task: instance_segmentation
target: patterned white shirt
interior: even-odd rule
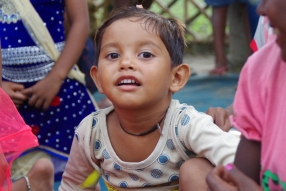
[[[95,168],[100,172],[107,185],[110,190],[174,190],[178,189],[179,169],[182,163],[186,160],[193,157],[205,157],[215,165],[233,162],[239,138],[229,133],[224,132],[213,123],[213,119],[209,116],[203,113],[197,111],[191,106],[185,104],[181,104],[176,100],[172,100],[168,110],[162,131],[162,135],[153,151],[145,160],[138,162],[126,162],[121,160],[114,151],[110,142],[106,125],[106,116],[114,109],[112,107],[93,113],[85,118],[81,123],[76,131],[75,137],[71,151],[70,157],[60,187],[60,191],[79,190],[79,186]]]

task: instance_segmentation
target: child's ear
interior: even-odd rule
[[[173,68],[172,71],[172,79],[170,87],[170,91],[174,93],[175,92],[177,92],[183,88],[187,82],[190,76],[191,72],[190,67],[188,66],[189,65],[184,63],[180,65]]]
[[[96,66],[92,66],[90,70],[90,75],[92,78],[97,88],[100,93],[104,93],[103,92],[100,81],[99,80],[98,68]]]

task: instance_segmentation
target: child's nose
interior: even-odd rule
[[[123,70],[129,69],[133,70],[135,68],[135,64],[133,63],[133,59],[129,56],[124,56],[121,58],[120,65],[120,69]]]

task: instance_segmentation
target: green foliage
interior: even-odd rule
[[[192,31],[196,36],[199,41],[207,41],[209,40],[212,33],[212,28],[211,21],[204,14],[200,14],[199,16],[188,25],[186,26],[188,30]],[[185,22],[185,0],[177,0],[168,10],[170,11],[172,15],[184,22]],[[197,14],[199,11],[195,5],[190,1],[188,1],[186,11],[187,9],[187,19],[188,19]],[[150,9],[150,10],[161,14],[162,12],[162,8],[155,2],[154,1]],[[204,1],[205,0],[194,0],[195,3],[202,8],[206,5]],[[158,0],[164,7],[168,7],[166,6],[173,0]],[[192,41],[195,39],[187,32],[187,37],[186,35],[187,40]],[[206,10],[207,16],[208,14],[210,18],[211,12],[211,7]],[[167,17],[171,16],[169,15],[165,12],[162,14]]]

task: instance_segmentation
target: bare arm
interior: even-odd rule
[[[236,154],[234,163],[238,169],[242,171],[245,174],[252,179],[257,183],[260,184],[259,178],[260,170],[260,165],[261,147],[261,143],[257,141],[253,141],[249,140],[242,136],[242,137],[238,146]]]
[[[230,164],[224,167],[220,165],[214,168],[207,176],[206,180],[210,191],[238,191],[236,190],[246,191],[250,190],[254,191],[263,191],[259,186],[260,160],[261,145],[260,142],[254,141],[249,140],[244,137],[242,137],[237,150],[235,160],[236,167],[233,166],[232,168]]]
[[[75,132],[75,137],[73,141],[68,161],[65,168],[65,171],[62,177],[61,184],[58,191],[73,191],[71,190],[81,191],[85,190],[94,191],[95,189],[95,185],[93,185],[89,188],[84,189],[79,185],[83,184],[86,179],[95,169],[99,171],[98,168],[100,161],[97,159],[93,159],[94,154],[90,153],[91,149],[89,143],[85,145],[84,137],[91,137],[89,133],[91,128],[92,124],[91,116],[88,116],[82,121]],[[89,141],[93,142],[93,139]]]
[[[85,43],[88,36],[89,28],[89,21],[87,4],[86,0],[65,0],[66,6],[66,12],[70,28],[67,37],[65,46],[56,64],[52,69],[51,74],[61,78],[62,80],[65,79],[71,69],[76,63],[83,49]]]
[[[258,187],[260,186],[236,168],[233,165],[233,168],[229,167],[231,166],[230,164],[225,167],[220,165],[216,167],[207,175],[206,180],[207,183],[209,187],[208,191],[238,191],[236,190],[245,191],[262,191],[262,188]]]
[[[88,35],[89,25],[87,4],[86,0],[65,0],[67,15],[70,25],[69,33],[68,33],[65,46],[52,70],[50,72],[44,79],[38,82],[33,86],[22,91],[22,93],[30,97],[29,101],[29,105],[33,106],[37,108],[47,109],[54,98],[60,89],[62,82],[66,77],[72,68],[76,63],[82,51]],[[48,89],[50,91],[45,91]]]

